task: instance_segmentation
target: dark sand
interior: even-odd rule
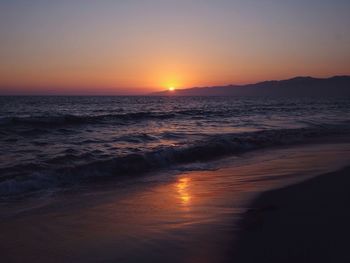
[[[217,162],[218,169],[189,170],[173,174],[167,172],[133,179],[129,182],[120,182],[75,188],[68,191],[0,202],[0,262],[44,262],[120,262],[124,263],[155,262],[213,263],[224,262],[239,262],[234,256],[240,257],[242,262],[285,262],[284,258],[292,262],[323,262],[343,262],[338,259],[346,257],[347,239],[349,235],[346,205],[349,198],[347,191],[349,185],[346,172],[322,176],[300,185],[266,193],[254,203],[254,209],[241,224],[245,230],[240,232],[239,253],[234,255],[232,241],[237,239],[237,222],[255,197],[261,193],[321,174],[339,169],[350,163],[350,143],[338,143],[318,144],[265,150]]]
[[[231,258],[233,262],[317,262],[350,262],[350,167],[339,171],[319,176],[298,184],[264,193],[253,202],[250,210],[245,215],[240,224],[241,228],[235,248],[235,253]]]

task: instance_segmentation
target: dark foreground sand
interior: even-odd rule
[[[302,183],[262,194],[252,205],[252,209],[247,212],[241,223],[241,229],[234,254],[231,258],[232,262],[316,262],[350,262],[350,167],[343,170],[319,176]]]

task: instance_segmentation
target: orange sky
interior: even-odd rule
[[[139,1],[61,1],[54,3],[33,0],[30,4],[26,1],[15,0],[0,3],[0,27],[2,39],[0,50],[0,93],[71,94],[135,94],[161,90],[171,86],[182,88],[186,87],[249,83],[272,79],[283,79],[300,75],[309,75],[319,77],[350,74],[350,19],[348,15],[350,4],[345,1],[318,1],[316,6],[298,1],[268,1],[264,4],[258,1],[238,1],[234,2],[225,0],[211,1],[207,0],[191,1],[151,0],[147,4]]]

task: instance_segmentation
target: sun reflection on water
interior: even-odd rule
[[[184,205],[188,205],[189,204],[191,200],[191,196],[189,192],[190,182],[191,181],[190,178],[186,177],[182,178],[180,178],[176,184],[176,187],[179,198],[180,199],[182,204]]]

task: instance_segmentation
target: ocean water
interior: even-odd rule
[[[0,97],[0,196],[4,196],[66,188],[80,183],[129,176],[133,176],[149,172],[203,162],[258,149],[306,142],[311,139],[350,133],[350,98],[324,99],[285,99],[217,97],[37,97]]]
[[[257,150],[211,162],[211,169],[184,171],[174,174],[168,170],[136,177],[125,181],[116,180],[106,183],[74,187],[69,190],[53,194],[31,195],[24,198],[8,198],[0,203],[0,249],[2,262],[122,262],[128,263],[151,262],[192,263],[203,262],[213,263],[226,262],[236,262],[232,249],[238,236],[240,227],[237,223],[246,211],[251,208],[251,200],[263,192],[299,182],[323,173],[337,170],[349,164],[350,160],[350,142],[336,139],[333,143],[327,142]]]

